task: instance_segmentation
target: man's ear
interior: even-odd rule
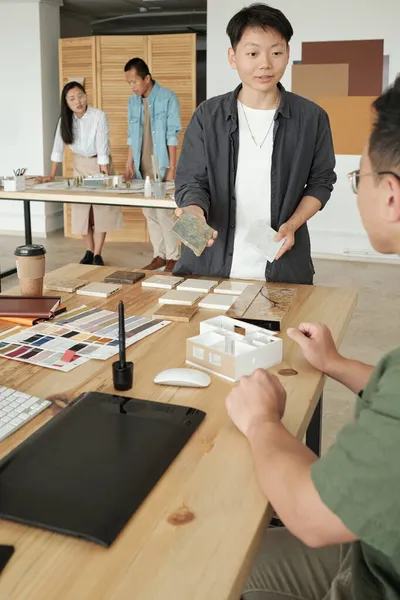
[[[228,51],[228,57],[229,63],[232,68],[236,70],[237,69],[236,65],[235,54],[235,50],[234,52],[233,48],[229,48]]]
[[[387,206],[387,210],[388,218],[391,222],[396,223],[394,222],[400,223],[400,181],[395,177],[390,174],[387,178],[388,199]]]

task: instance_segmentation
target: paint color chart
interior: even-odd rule
[[[67,372],[79,366],[90,359],[106,360],[118,354],[118,317],[117,313],[100,309],[91,309],[85,306],[81,306],[64,314],[57,319],[28,328],[16,327],[0,334],[0,357],[16,360],[45,367]],[[168,325],[170,321],[150,319],[146,317],[128,316],[125,320],[126,343],[127,347]],[[69,350],[67,359],[63,356]]]

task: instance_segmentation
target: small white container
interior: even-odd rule
[[[114,188],[116,187],[120,188],[122,186],[123,180],[122,176],[118,175],[114,175],[112,178],[112,185]]]
[[[21,191],[25,190],[25,176],[23,175],[21,176],[17,176],[9,178],[4,178],[3,181],[3,185],[4,191],[11,192]]]
[[[144,187],[144,197],[147,198],[151,198],[152,192],[152,187],[151,183],[150,178],[149,176],[146,176]]]

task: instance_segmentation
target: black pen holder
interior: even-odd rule
[[[113,374],[113,378],[114,388],[119,391],[124,391],[128,390],[132,388],[133,380],[134,366],[133,362],[126,362],[122,369],[118,360],[112,364]]]

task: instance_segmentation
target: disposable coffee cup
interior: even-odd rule
[[[43,245],[32,244],[30,245],[24,245],[17,247],[15,251],[17,272],[20,284],[21,295],[30,297],[43,295],[43,283],[45,272],[45,257],[46,251]]]

